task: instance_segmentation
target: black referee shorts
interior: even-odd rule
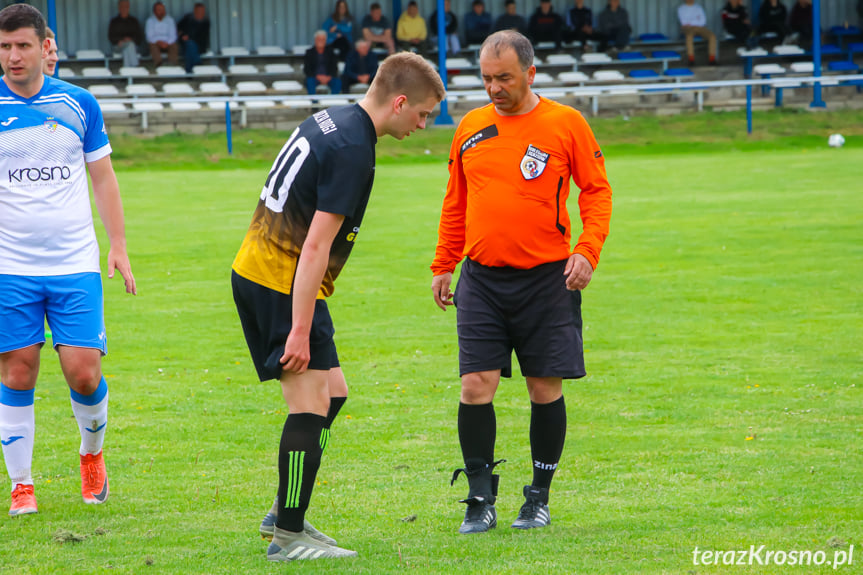
[[[292,297],[246,279],[232,271],[232,281],[233,295],[247,344],[260,381],[280,379],[283,371],[280,359],[284,353],[285,344],[292,326]],[[310,361],[307,369],[318,370],[328,370],[339,365],[336,347],[333,339],[334,328],[326,301],[318,298],[315,303],[315,309],[310,334]]]
[[[463,262],[454,298],[457,311],[460,375],[500,369],[502,377],[512,377],[511,358],[514,349],[524,377],[556,377],[574,379],[585,376],[582,335],[581,292],[566,290],[564,272],[566,260],[544,264],[527,270],[505,267],[487,267],[467,259]]]

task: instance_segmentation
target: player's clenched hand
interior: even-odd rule
[[[136,282],[132,273],[128,256],[125,250],[114,248],[112,247],[109,251],[107,263],[108,279],[113,278],[115,270],[119,271],[124,280],[126,292],[135,295],[137,294]]]
[[[592,278],[593,268],[585,256],[577,253],[570,256],[565,267],[564,274],[566,277],[565,283],[568,290],[582,290],[586,288]]]
[[[446,311],[447,306],[453,305],[452,299],[453,293],[450,289],[452,278],[452,273],[446,273],[434,276],[431,288],[433,292],[434,301],[442,310]]]
[[[292,330],[287,339],[284,353],[280,360],[283,365],[283,370],[290,371],[297,374],[305,372],[308,366],[310,359],[309,339],[308,334],[300,334]]]

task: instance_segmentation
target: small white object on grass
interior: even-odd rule
[[[828,141],[828,146],[835,148],[839,148],[843,146],[845,142],[844,137],[838,133],[834,133],[829,136]]]

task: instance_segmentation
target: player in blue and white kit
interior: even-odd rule
[[[6,73],[0,80],[0,442],[12,486],[11,516],[37,512],[31,468],[34,439],[34,393],[42,346],[45,342],[44,323],[47,318],[65,378],[70,387],[72,408],[81,433],[80,458],[84,503],[103,503],[108,495],[108,483],[102,449],[107,420],[108,389],[101,372],[101,357],[107,352],[104,322],[98,245],[93,224],[87,180],[88,171],[92,180],[95,202],[109,238],[108,277],[118,270],[124,279],[127,293],[137,293],[126,250],[123,212],[117,181],[110,160],[111,149],[99,106],[87,91],[42,74],[42,64],[50,49],[44,17],[33,7],[19,3],[0,10],[0,64]]]

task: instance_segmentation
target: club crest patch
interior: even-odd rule
[[[58,126],[58,122],[52,117],[49,117],[43,124],[48,131],[54,133],[52,132],[56,132]]]
[[[546,167],[549,158],[549,154],[542,151],[530,144],[521,161],[520,166],[523,177],[527,180],[531,180],[540,176]]]

